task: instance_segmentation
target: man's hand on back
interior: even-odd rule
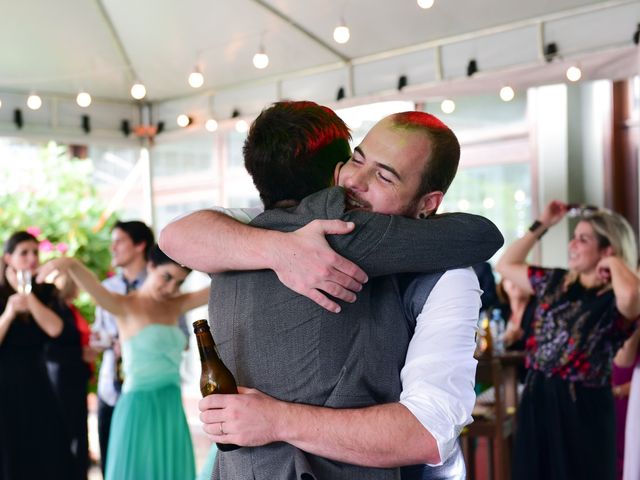
[[[367,279],[367,274],[355,264],[333,251],[324,236],[331,234],[345,234],[353,231],[354,223],[337,220],[315,220],[297,230],[283,235],[283,244],[274,245],[272,251],[273,269],[282,283],[292,290],[310,299],[327,310],[338,313],[341,307],[327,295],[351,303],[356,301],[355,292],[359,292]]]

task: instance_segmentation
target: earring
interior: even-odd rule
[[[423,212],[420,212],[418,216],[420,219],[424,219],[427,218],[427,214]]]

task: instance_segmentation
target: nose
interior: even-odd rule
[[[368,190],[368,184],[370,176],[366,168],[362,167],[357,169],[352,168],[347,171],[345,176],[344,187],[351,190],[358,191],[362,192]]]

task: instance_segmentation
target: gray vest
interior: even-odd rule
[[[288,231],[299,228],[315,218],[341,218],[356,221],[357,234],[329,237],[332,247],[361,266],[370,277],[354,304],[343,304],[341,314],[330,313],[282,285],[272,271],[233,272],[213,276],[209,306],[212,331],[222,358],[240,385],[256,388],[276,398],[287,401],[339,408],[366,406],[397,401],[401,390],[400,373],[415,324],[415,317],[406,319],[401,282],[397,276],[379,276],[394,272],[440,271],[445,267],[473,264],[477,257],[491,256],[501,244],[501,235],[495,235],[484,219],[470,215],[461,234],[460,217],[451,217],[453,226],[439,220],[412,220],[366,212],[344,213],[344,197],[341,189],[329,189],[306,199],[294,209],[267,211],[254,221],[254,225]],[[288,444],[276,443],[264,447],[242,448],[232,452],[220,452],[217,458],[213,478],[222,480],[325,479],[400,479],[399,469],[365,468],[333,461],[303,452]],[[462,257],[442,252],[453,245],[465,252]],[[443,231],[450,231],[452,236],[443,235]]]

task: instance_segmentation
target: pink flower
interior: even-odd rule
[[[62,254],[64,254],[68,251],[69,247],[66,243],[62,242],[61,242],[56,245],[56,250]]]
[[[41,230],[39,227],[35,226],[31,226],[27,228],[26,227],[26,231],[32,235],[36,237],[37,237],[41,234]]]
[[[45,252],[51,252],[53,249],[53,245],[50,241],[45,239],[46,240],[42,240],[39,244],[39,250]]]

